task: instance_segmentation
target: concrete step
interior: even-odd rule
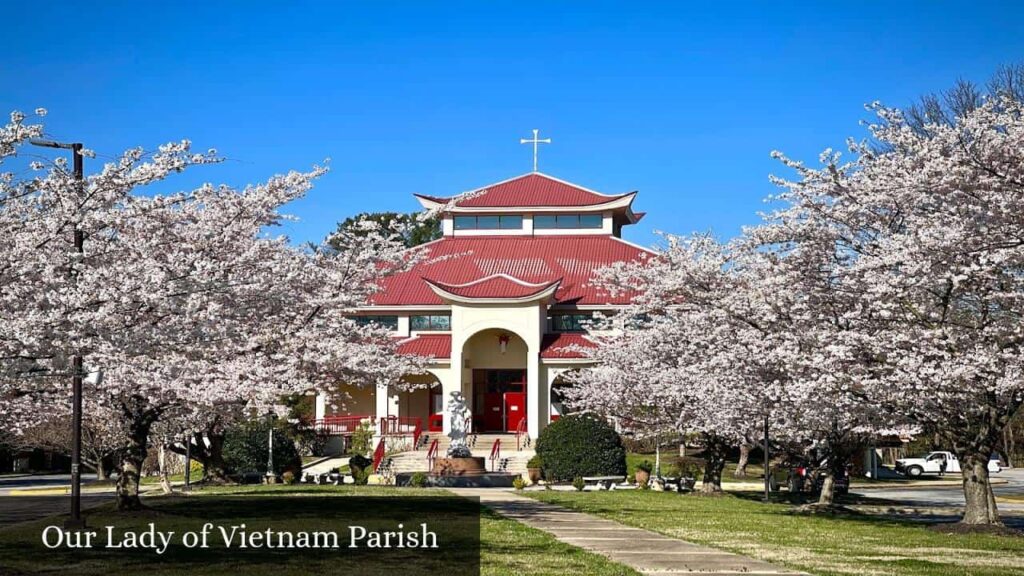
[[[390,456],[390,465],[392,473],[400,473],[420,471],[428,472],[427,448],[422,448],[418,450],[401,452]],[[535,453],[532,448],[525,448],[519,451],[515,450],[514,439],[511,446],[507,446],[504,436],[502,442],[502,449],[500,454],[503,464],[504,470],[515,474],[526,473],[526,463]],[[471,451],[474,456],[488,458],[490,454],[492,443],[478,443]],[[438,457],[444,457],[447,447],[447,441],[444,445],[439,441]],[[492,463],[488,461],[485,465],[490,469]]]

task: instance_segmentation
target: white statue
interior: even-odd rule
[[[450,416],[450,433],[449,431],[450,444],[447,451],[447,456],[459,458],[466,457],[470,457],[472,454],[467,442],[468,431],[467,426],[469,415],[469,409],[461,393],[456,391],[451,393],[451,397],[448,404],[448,412]]]

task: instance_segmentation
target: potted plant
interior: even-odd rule
[[[644,460],[637,465],[635,475],[636,482],[639,486],[643,487],[647,485],[650,478],[650,474],[653,469],[653,465],[650,461]]]
[[[540,481],[542,474],[542,468],[543,466],[542,461],[539,455],[535,455],[530,458],[527,464],[527,474],[529,479],[532,484],[536,484]]]

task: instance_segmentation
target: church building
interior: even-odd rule
[[[632,209],[636,193],[604,194],[536,171],[477,189],[452,203],[452,198],[415,195],[425,209],[442,208],[442,238],[425,245],[426,258],[410,270],[388,279],[369,307],[360,310],[358,317],[390,327],[401,340],[400,351],[430,357],[429,375],[408,377],[421,386],[410,392],[394,388],[352,389],[343,414],[331,414],[322,398],[317,400],[317,421],[343,433],[361,418],[371,418],[385,430],[412,434],[449,432],[451,422],[445,406],[454,392],[459,392],[472,413],[468,424],[475,434],[516,433],[534,438],[564,411],[559,393],[560,375],[590,362],[575,347],[593,346],[585,330],[585,321],[597,311],[612,313],[627,303],[626,296],[613,297],[589,284],[594,271],[613,263],[646,258],[650,252],[621,238],[622,228],[637,223],[644,215]]]

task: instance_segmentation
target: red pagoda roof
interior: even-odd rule
[[[423,334],[416,337],[405,340],[398,344],[398,354],[417,355],[427,357],[432,357],[442,359],[447,359],[451,357],[451,334]]]
[[[456,202],[454,206],[460,208],[512,208],[535,207],[584,207],[602,205],[621,200],[635,194],[606,195],[539,173],[530,173],[465,193],[468,198]],[[455,197],[439,197],[423,195],[416,196],[431,203],[445,205]]]
[[[443,301],[428,282],[451,289],[465,288],[471,294],[513,289],[509,280],[494,278],[497,274],[513,277],[520,282],[546,286],[560,280],[554,295],[554,303],[583,305],[628,304],[632,294],[618,294],[614,297],[590,285],[594,271],[616,262],[640,260],[652,256],[652,252],[612,236],[596,235],[553,236],[464,236],[446,237],[425,245],[425,258],[410,270],[383,280],[383,289],[372,297],[372,306],[442,305]]]
[[[482,299],[495,300],[525,300],[541,297],[546,292],[553,292],[559,283],[560,279],[549,282],[530,283],[505,274],[495,274],[462,284],[449,284],[423,279],[435,288],[435,293],[444,298],[478,300]]]
[[[596,344],[587,338],[584,334],[576,333],[553,333],[544,335],[541,346],[541,357],[547,359],[578,359],[588,357],[580,351],[570,349],[570,347],[576,346],[586,348],[596,348]]]

